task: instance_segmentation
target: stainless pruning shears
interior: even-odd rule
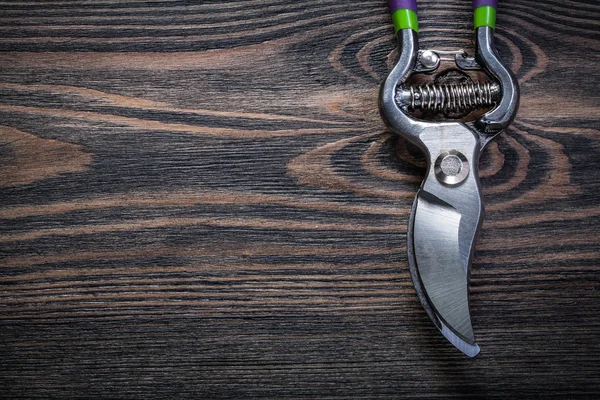
[[[413,204],[408,227],[408,256],[411,275],[420,300],[430,318],[448,340],[466,355],[473,357],[480,351],[474,337],[469,308],[468,282],[474,247],[483,216],[482,192],[478,176],[478,164],[481,153],[488,143],[511,124],[517,112],[519,101],[519,87],[515,77],[499,58],[494,45],[494,35],[497,0],[473,0],[476,37],[476,55],[472,58],[462,51],[419,50],[416,0],[388,0],[399,44],[399,60],[380,88],[380,113],[390,129],[416,145],[424,152],[428,163],[427,173]],[[419,86],[409,84],[408,80],[414,74],[438,72],[442,61],[448,60],[448,54],[461,78],[450,78]],[[490,109],[472,122],[447,122],[447,119],[463,117],[476,109]],[[484,71],[488,81],[475,83],[464,71]],[[426,121],[435,114],[445,114],[445,122]]]

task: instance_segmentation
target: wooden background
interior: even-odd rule
[[[518,76],[522,86],[522,106],[515,125],[489,147],[481,163],[487,213],[472,270],[471,292],[473,325],[482,351],[477,359],[468,359],[450,346],[427,318],[412,287],[406,259],[406,226],[410,205],[425,171],[417,151],[386,132],[377,110],[378,86],[397,56],[386,1],[363,0],[89,1],[0,1],[0,385],[2,398],[414,398],[574,398],[600,395],[600,198],[599,93],[600,8],[595,0],[501,0],[497,34],[499,51]],[[420,1],[422,46],[473,51],[470,1]]]

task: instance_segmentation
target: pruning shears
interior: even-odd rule
[[[415,198],[410,216],[407,240],[409,266],[413,282],[421,302],[432,321],[453,345],[467,355],[473,357],[479,353],[472,326],[469,305],[469,275],[476,239],[484,216],[482,193],[478,175],[478,164],[481,153],[488,143],[509,126],[517,113],[519,102],[519,86],[514,75],[499,58],[494,45],[497,0],[473,0],[476,43],[476,56],[470,56],[464,51],[441,51],[420,49],[418,43],[417,0],[388,0],[399,45],[399,60],[380,88],[380,112],[389,129],[418,146],[425,154],[428,165],[426,176]],[[453,69],[463,75],[459,78],[446,78],[422,85],[411,85],[408,79],[415,75],[434,74],[440,70],[440,65],[448,60],[454,63]],[[482,82],[474,82],[467,71],[482,71],[487,78]],[[468,122],[468,117],[478,110],[488,111]],[[438,121],[440,113],[443,121]]]

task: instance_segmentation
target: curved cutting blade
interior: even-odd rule
[[[435,195],[429,193],[424,186],[417,195],[412,209],[408,235],[409,261],[412,278],[419,297],[429,316],[445,337],[457,348],[470,357],[477,355],[480,350],[475,341],[469,309],[469,294],[468,290],[469,272],[473,246],[481,218],[479,196],[465,196],[459,204],[458,209],[439,197],[444,197],[445,188],[438,188]],[[469,205],[469,198],[477,203]]]

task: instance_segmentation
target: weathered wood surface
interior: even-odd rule
[[[489,147],[481,163],[487,213],[472,271],[472,315],[482,354],[468,360],[449,345],[428,320],[411,285],[405,252],[407,215],[424,170],[416,151],[386,132],[377,111],[378,85],[393,61],[395,44],[385,1],[153,1],[1,1],[0,5],[0,252],[0,387],[3,398],[329,398],[596,397],[600,391],[599,104],[598,64],[600,7],[594,0],[501,1],[498,25],[498,49],[520,78],[523,102],[516,124]],[[420,1],[423,46],[472,49],[470,1]]]

